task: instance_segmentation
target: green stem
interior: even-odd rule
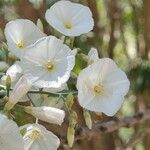
[[[73,49],[74,45],[75,37],[70,37],[70,48]]]
[[[66,96],[67,95],[71,92],[73,95],[77,95],[78,92],[76,91],[74,91],[63,92],[59,93],[61,92],[55,93],[53,93],[45,91],[28,91],[28,94],[45,94],[53,96],[58,96],[62,95]]]
[[[33,106],[35,107],[35,105],[31,98],[30,97],[28,93],[27,96]]]
[[[66,99],[61,95],[60,97],[63,99],[65,106],[69,114],[71,114],[70,110],[67,104],[66,103]]]

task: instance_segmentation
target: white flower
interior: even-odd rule
[[[49,107],[43,106],[41,107],[26,107],[25,111],[30,114],[39,119],[46,122],[60,125],[63,123],[65,115],[65,112],[63,110],[52,107]]]
[[[60,141],[58,137],[51,132],[47,130],[46,129],[46,128],[41,125],[37,124],[30,124],[23,126],[20,128],[21,130],[26,129],[26,132],[24,136],[23,135],[24,143],[25,146],[24,150],[57,150],[58,146],[59,148]]]
[[[75,56],[69,47],[63,44],[62,41],[53,36],[48,36],[50,37],[45,37],[39,40],[34,44],[26,49],[25,55],[23,57],[20,63],[24,71],[24,73],[33,83],[33,85],[38,87],[45,88],[57,88],[61,87],[62,84],[66,83],[70,76],[70,73],[73,68],[75,64]]]
[[[92,47],[88,54],[88,64],[92,64],[92,63],[97,61],[98,59],[99,61],[99,58],[98,54],[97,49],[93,48]]]
[[[48,9],[45,16],[47,21],[50,25],[61,33],[67,36],[78,36],[82,34],[87,33],[93,29],[94,23],[92,16],[92,14],[89,8],[80,4],[69,2],[71,1],[58,1],[60,2],[56,2],[50,9]]]
[[[78,77],[77,83],[78,95],[78,100],[81,106],[89,110],[97,112],[102,112],[109,116],[113,116],[119,109],[124,101],[124,97],[127,93],[129,89],[129,81],[127,78],[126,74],[117,67],[114,61],[108,58],[103,58],[105,59],[100,59],[95,62],[91,65],[81,71]]]
[[[14,121],[10,120],[5,116],[1,114],[0,115],[0,130],[1,128],[0,133],[0,149],[3,150],[24,150],[24,145],[22,137],[20,134],[19,129],[17,125]]]
[[[10,94],[9,99],[10,100],[6,103],[5,108],[7,110],[9,110],[13,108],[15,104],[19,102],[23,96],[26,96],[24,95],[28,92],[32,85],[32,81],[31,83],[30,80],[29,80],[24,76],[22,76],[14,87],[14,88]]]
[[[45,34],[41,32],[39,28],[31,21],[26,19],[16,19],[18,20],[10,21],[10,22],[6,24],[5,30],[5,34],[8,45],[9,48],[11,52],[15,54],[16,56],[21,57],[23,55],[24,51],[25,48],[31,44],[32,44],[37,40],[40,38],[45,36]]]

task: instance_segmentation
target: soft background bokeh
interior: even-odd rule
[[[129,93],[126,97],[126,100],[123,106],[116,116],[120,118],[131,115],[138,111],[142,111],[150,106],[150,61],[149,59],[150,55],[149,51],[150,47],[150,0],[71,0],[73,1],[82,3],[90,7],[95,21],[95,26],[94,31],[82,36],[75,39],[75,47],[81,48],[84,53],[87,54],[90,48],[94,47],[98,49],[99,55],[101,57],[109,57],[115,60],[118,65],[127,73],[129,78],[131,82],[131,87]],[[5,38],[3,34],[4,29],[7,22],[14,19],[19,18],[26,18],[31,20],[36,23],[37,19],[40,18],[44,25],[45,33],[54,35],[59,36],[46,22],[44,17],[46,9],[59,0],[0,0],[0,44],[2,47],[2,42],[5,42]],[[121,145],[124,145],[133,137],[139,132],[143,131],[148,126],[150,126],[150,122],[145,122],[145,123],[137,125],[131,128],[122,128],[110,134],[102,135],[98,135],[91,139],[77,140],[75,144],[73,149],[80,150],[104,150],[123,149]],[[141,140],[135,144],[133,149],[140,150],[150,150],[150,133],[143,136],[143,140]],[[5,52],[1,47],[0,54],[0,69],[1,73],[6,71],[13,61],[11,56],[10,60],[6,60]],[[77,60],[77,65],[75,70],[78,74],[84,64],[79,57]],[[52,126],[51,128],[58,134],[61,128]],[[85,126],[84,122],[79,115],[79,123]],[[96,120],[100,119],[98,116],[94,117]],[[68,149],[66,145],[64,148],[59,149]],[[110,118],[106,118],[109,120]]]

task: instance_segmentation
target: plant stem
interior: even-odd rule
[[[64,96],[69,94],[70,92],[74,95],[78,95],[76,94],[79,92],[75,91],[61,92],[62,93],[57,92],[59,93],[53,93],[45,91],[28,91],[28,94],[39,94],[37,93],[41,94],[45,94],[53,96],[57,96],[64,95]]]

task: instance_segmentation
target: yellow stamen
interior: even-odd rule
[[[102,85],[98,85],[94,86],[94,92],[99,95],[101,95],[102,94],[104,90]]]
[[[21,48],[19,49],[24,48],[24,43],[21,41],[16,44],[17,48]]]
[[[65,23],[64,26],[66,29],[71,29],[72,28],[72,24],[70,23]]]
[[[52,63],[48,63],[47,66],[48,71],[51,71],[54,67],[54,65]]]
[[[35,140],[38,139],[41,135],[39,131],[35,130],[33,130],[31,136],[31,138]]]

